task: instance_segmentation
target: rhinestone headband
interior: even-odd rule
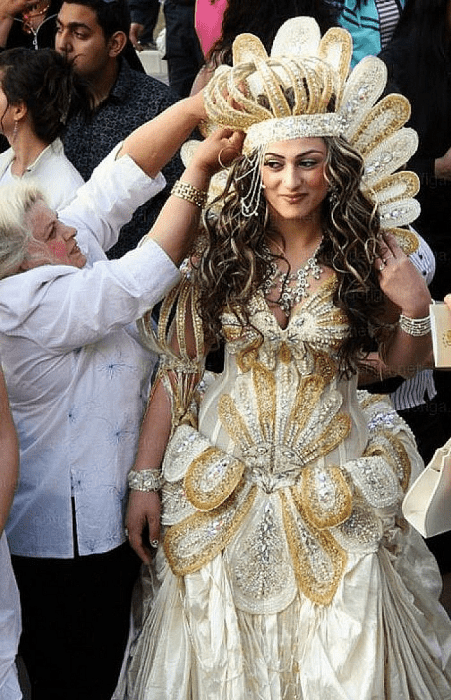
[[[338,136],[343,133],[345,122],[344,118],[340,115],[333,113],[326,114],[313,114],[293,116],[277,119],[266,120],[251,126],[247,131],[244,152],[246,153],[250,152],[264,144],[297,138],[331,136]]]

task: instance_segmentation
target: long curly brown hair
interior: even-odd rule
[[[362,157],[341,137],[324,137],[327,146],[326,173],[333,196],[324,199],[322,211],[323,240],[318,256],[319,261],[335,271],[338,282],[333,303],[345,312],[349,320],[349,331],[338,353],[339,370],[347,376],[355,372],[357,362],[374,348],[374,340],[383,329],[384,296],[381,292],[374,266],[375,259],[378,254],[379,219],[374,205],[363,193],[360,187],[363,173]],[[232,307],[243,325],[250,323],[248,310],[250,298],[271,275],[271,265],[265,241],[271,233],[265,198],[261,196],[255,216],[244,217],[241,212],[240,201],[249,191],[251,177],[248,159],[258,159],[258,154],[249,157],[241,156],[233,164],[224,193],[206,211],[204,217],[206,240],[204,252],[193,265],[194,282],[199,290],[198,312],[203,320],[207,341],[216,346],[221,340],[221,312]]]

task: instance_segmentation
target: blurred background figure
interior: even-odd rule
[[[196,0],[195,13],[195,27],[201,46],[204,57],[208,55],[214,43],[220,38],[224,13],[228,7],[228,0]]]
[[[450,236],[451,218],[451,0],[406,0],[405,7],[391,41],[380,54],[387,66],[393,88],[402,93],[410,100],[412,111],[409,123],[419,134],[419,149],[406,166],[419,176],[421,185],[418,199],[421,205],[421,213],[414,225],[431,247],[436,259],[436,272],[430,286],[432,297],[441,302],[449,289],[449,278],[451,267],[451,240]],[[451,434],[451,373],[446,371],[434,371],[434,377],[437,393],[430,410],[435,412],[440,419],[446,440]],[[445,594],[451,601],[451,532],[428,539],[428,545],[437,558],[445,583]],[[443,443],[441,437],[434,434],[439,448]]]
[[[211,44],[217,29],[217,22],[222,8],[223,12],[220,37],[210,46],[203,65],[192,88],[192,92],[196,92],[205,86],[217,66],[221,64],[232,65],[232,44],[237,35],[247,32],[254,34],[261,40],[268,52],[278,29],[285,21],[293,17],[305,15],[315,18],[323,34],[331,27],[337,24],[336,20],[338,12],[325,0],[256,0],[228,0],[225,8],[222,0],[197,0],[198,4],[196,15],[196,21],[201,33],[203,43],[206,47]],[[202,23],[201,11],[209,2],[211,6],[207,15],[207,22]]]
[[[114,0],[108,3],[101,0],[65,0],[58,15],[55,47],[74,65],[74,71],[86,80],[94,95],[94,105],[86,118],[84,114],[74,113],[69,116],[62,138],[66,155],[85,180],[89,179],[94,169],[119,141],[140,125],[153,118],[177,100],[177,96],[162,82],[143,72],[134,70],[124,54],[130,30],[130,15],[126,0]],[[183,169],[180,159],[176,155],[163,170],[168,185],[163,191],[136,211],[132,220],[122,229],[119,241],[107,254],[115,259],[136,246],[141,238],[152,226],[175,181]],[[132,53],[143,69],[141,63],[132,47]]]
[[[390,40],[400,17],[405,0],[329,0],[340,11],[339,23],[351,33],[353,40],[353,53],[352,62],[353,66],[367,55],[377,55],[386,45]]]
[[[163,8],[166,28],[166,46],[165,59],[167,60],[169,85],[179,97],[185,97],[189,95],[194,81],[203,63],[203,53],[195,30],[194,21],[195,0],[165,0]]]
[[[131,23],[129,37],[132,44],[137,51],[146,50],[156,50],[156,45],[154,39],[154,33],[158,20],[160,8],[160,4],[159,0],[129,0],[129,4],[131,19]]]
[[[33,178],[38,180],[52,208],[59,209],[70,201],[84,181],[80,174],[64,154],[63,145],[59,137],[63,129],[70,108],[76,104],[85,105],[88,98],[85,86],[62,55],[51,49],[33,50],[25,48],[15,48],[0,53],[0,131],[8,140],[10,148],[0,155],[0,186],[15,177]]]
[[[451,0],[408,0],[392,40],[379,56],[386,63],[389,73],[389,77],[395,87],[408,98],[411,104],[412,112],[409,124],[416,130],[419,136],[419,148],[407,166],[416,172],[420,179],[421,187],[418,197],[421,204],[421,213],[415,225],[431,246],[436,257],[437,269],[431,286],[432,296],[441,301],[449,290],[449,274],[451,267],[451,246],[449,230],[451,221]]]

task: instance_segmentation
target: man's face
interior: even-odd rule
[[[32,230],[33,237],[28,246],[28,251],[30,258],[25,265],[26,270],[46,264],[68,265],[81,268],[86,264],[86,258],[78,247],[75,237],[76,229],[68,226],[59,220],[56,214],[43,201],[37,200],[31,207],[26,217],[26,222]]]
[[[56,50],[65,55],[72,62],[77,73],[89,80],[95,80],[102,72],[109,60],[109,44],[106,40],[102,29],[97,21],[96,13],[90,8],[82,5],[63,3],[58,15],[55,43]]]

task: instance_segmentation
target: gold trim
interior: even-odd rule
[[[330,532],[318,530],[311,525],[303,522],[305,515],[300,508],[296,515],[295,506],[289,503],[286,493],[281,492],[280,496],[282,501],[283,519],[289,548],[292,558],[295,574],[299,589],[313,602],[322,605],[329,605],[332,601],[344,572],[347,560],[346,552],[340,547]],[[316,555],[322,554],[324,559],[322,566],[316,562],[314,566],[312,560],[314,555],[310,556],[307,542],[311,549],[316,551]],[[300,527],[306,531],[301,536]]]
[[[216,447],[209,447],[191,462],[184,478],[184,482],[187,498],[196,509],[207,511],[216,508],[229,496],[240,482],[244,469],[244,463]],[[217,476],[222,462],[222,475]]]
[[[342,471],[338,466],[330,466],[322,467],[315,466],[304,469],[301,475],[301,484],[292,490],[294,499],[300,511],[304,513],[307,520],[312,526],[320,530],[336,526],[342,523],[350,517],[352,510],[352,495]],[[323,479],[327,479],[327,484],[322,484],[329,490],[333,490],[333,501],[327,509],[318,490],[318,481],[316,475],[318,471]]]
[[[229,395],[224,394],[220,398],[218,404],[218,415],[221,422],[230,437],[231,437],[235,444],[244,444],[245,448],[255,444],[249,432],[242,416],[238,410],[234,401]]]
[[[221,552],[230,542],[238,530],[253,504],[256,496],[257,490],[256,486],[250,487],[242,482],[236,490],[219,508],[206,512],[196,512],[181,522],[170,527],[165,534],[163,545],[165,553],[172,571],[175,575],[184,576],[199,570]]]

